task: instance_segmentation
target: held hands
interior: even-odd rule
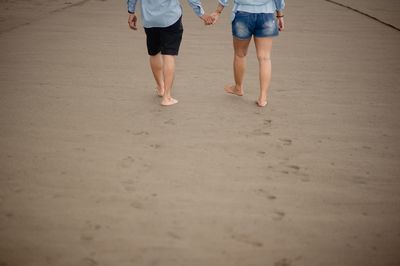
[[[200,17],[204,22],[204,24],[208,26],[209,25],[211,25],[215,23],[215,19],[210,15],[205,14]]]
[[[213,25],[218,21],[219,15],[222,13],[215,11],[209,15],[205,15],[201,18],[204,20],[205,25]],[[203,19],[204,16],[207,19]]]
[[[213,19],[213,23],[214,25],[217,21],[219,17],[220,14],[222,14],[216,11],[215,10],[212,14],[211,12],[211,16]]]

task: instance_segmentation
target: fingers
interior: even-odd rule
[[[213,20],[213,24],[215,24],[217,21],[219,17],[219,13],[215,12],[214,12],[209,16],[211,16]]]
[[[134,30],[137,30],[137,27],[135,22],[128,22],[130,28]]]
[[[134,21],[130,24],[130,28],[134,30],[138,30],[137,29],[136,21]]]
[[[205,25],[211,25],[215,23],[215,18],[210,15],[204,15],[202,16],[201,17],[201,18],[204,22]]]
[[[136,30],[137,30],[137,19],[136,15],[132,14],[130,14],[128,18],[128,24],[131,29]]]
[[[284,26],[284,22],[283,18],[278,18],[278,27],[279,31],[283,31],[285,27]]]

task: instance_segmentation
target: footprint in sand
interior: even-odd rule
[[[292,140],[290,139],[286,139],[280,138],[282,139],[278,139],[282,142],[283,145],[288,146],[292,144]]]
[[[292,264],[291,260],[285,258],[283,259],[282,259],[274,263],[274,266],[291,266]]]
[[[144,207],[142,203],[138,201],[135,201],[131,202],[130,206],[135,209],[144,209]]]
[[[352,179],[351,183],[352,182],[354,184],[366,185],[367,183],[366,178],[361,176],[353,176]]]
[[[158,149],[162,146],[159,144],[152,144],[149,146],[155,149]]]
[[[269,193],[263,189],[259,189],[255,192],[258,194],[270,200],[274,200],[278,198],[277,197]]]
[[[98,231],[102,229],[102,226],[99,224],[94,224],[90,221],[86,221],[85,226],[84,224],[83,232],[82,232],[80,237],[81,241],[85,242],[89,242],[93,241],[95,237],[94,236],[96,231]]]
[[[132,132],[132,135],[137,136],[148,136],[149,134],[149,132],[145,131],[138,131],[136,132]],[[129,129],[128,132],[130,132]]]
[[[135,185],[133,180],[129,179],[128,180],[124,180],[120,181],[120,183],[124,189],[128,192],[132,192],[135,191]]]
[[[261,129],[255,129],[252,133],[253,135],[258,136],[269,136],[272,135],[268,132],[264,131]]]
[[[80,238],[82,241],[89,242],[94,240],[94,238],[92,234],[88,233],[82,233]]]
[[[9,211],[4,213],[5,217],[9,218],[10,219],[14,217],[14,213]]]
[[[272,122],[272,120],[268,119],[264,119],[264,123],[263,121],[264,125],[269,126],[271,126]]]
[[[97,261],[91,258],[83,258],[80,263],[81,266],[96,266],[98,265]]]
[[[304,175],[303,179],[302,177],[301,180],[303,182],[310,182],[311,181],[308,175]]]
[[[170,230],[167,234],[168,236],[174,239],[181,239],[181,237],[175,233],[174,232],[170,232]]]
[[[296,165],[289,165],[288,167],[296,171],[299,171],[300,169],[300,167]]]
[[[281,171],[283,172],[281,173],[287,174],[292,173],[296,175],[297,176],[301,177],[301,181],[304,182],[310,182],[310,180],[309,175],[301,171],[301,167],[296,165],[287,165],[289,166],[285,166],[290,169],[290,172],[288,170]],[[309,168],[304,168],[304,170],[307,170]]]
[[[119,164],[120,166],[120,167],[124,168],[128,168],[129,167],[133,164],[135,160],[130,156],[127,156],[127,157],[121,160]]]
[[[230,237],[235,240],[243,243],[248,244],[255,247],[262,247],[263,245],[264,244],[258,241],[252,240],[247,236],[245,235],[233,235]]]
[[[276,221],[280,221],[283,220],[283,219],[285,216],[286,215],[285,212],[281,211],[274,211],[273,215],[274,213],[274,215],[272,219]]]
[[[171,125],[176,125],[175,121],[172,119],[170,119],[166,121],[165,120],[164,124]]]

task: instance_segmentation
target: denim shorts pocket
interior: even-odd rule
[[[255,37],[270,37],[277,36],[279,33],[276,20],[274,14],[270,13],[260,13],[262,14],[258,14],[258,15],[255,32]]]
[[[247,39],[251,37],[252,35],[252,31],[249,26],[250,21],[250,17],[249,13],[243,12],[237,12],[235,17],[233,21],[232,22],[232,35],[240,39]]]

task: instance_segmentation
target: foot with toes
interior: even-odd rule
[[[228,85],[224,87],[225,92],[239,96],[243,96],[244,93],[243,92],[242,88],[239,87],[235,85]]]

